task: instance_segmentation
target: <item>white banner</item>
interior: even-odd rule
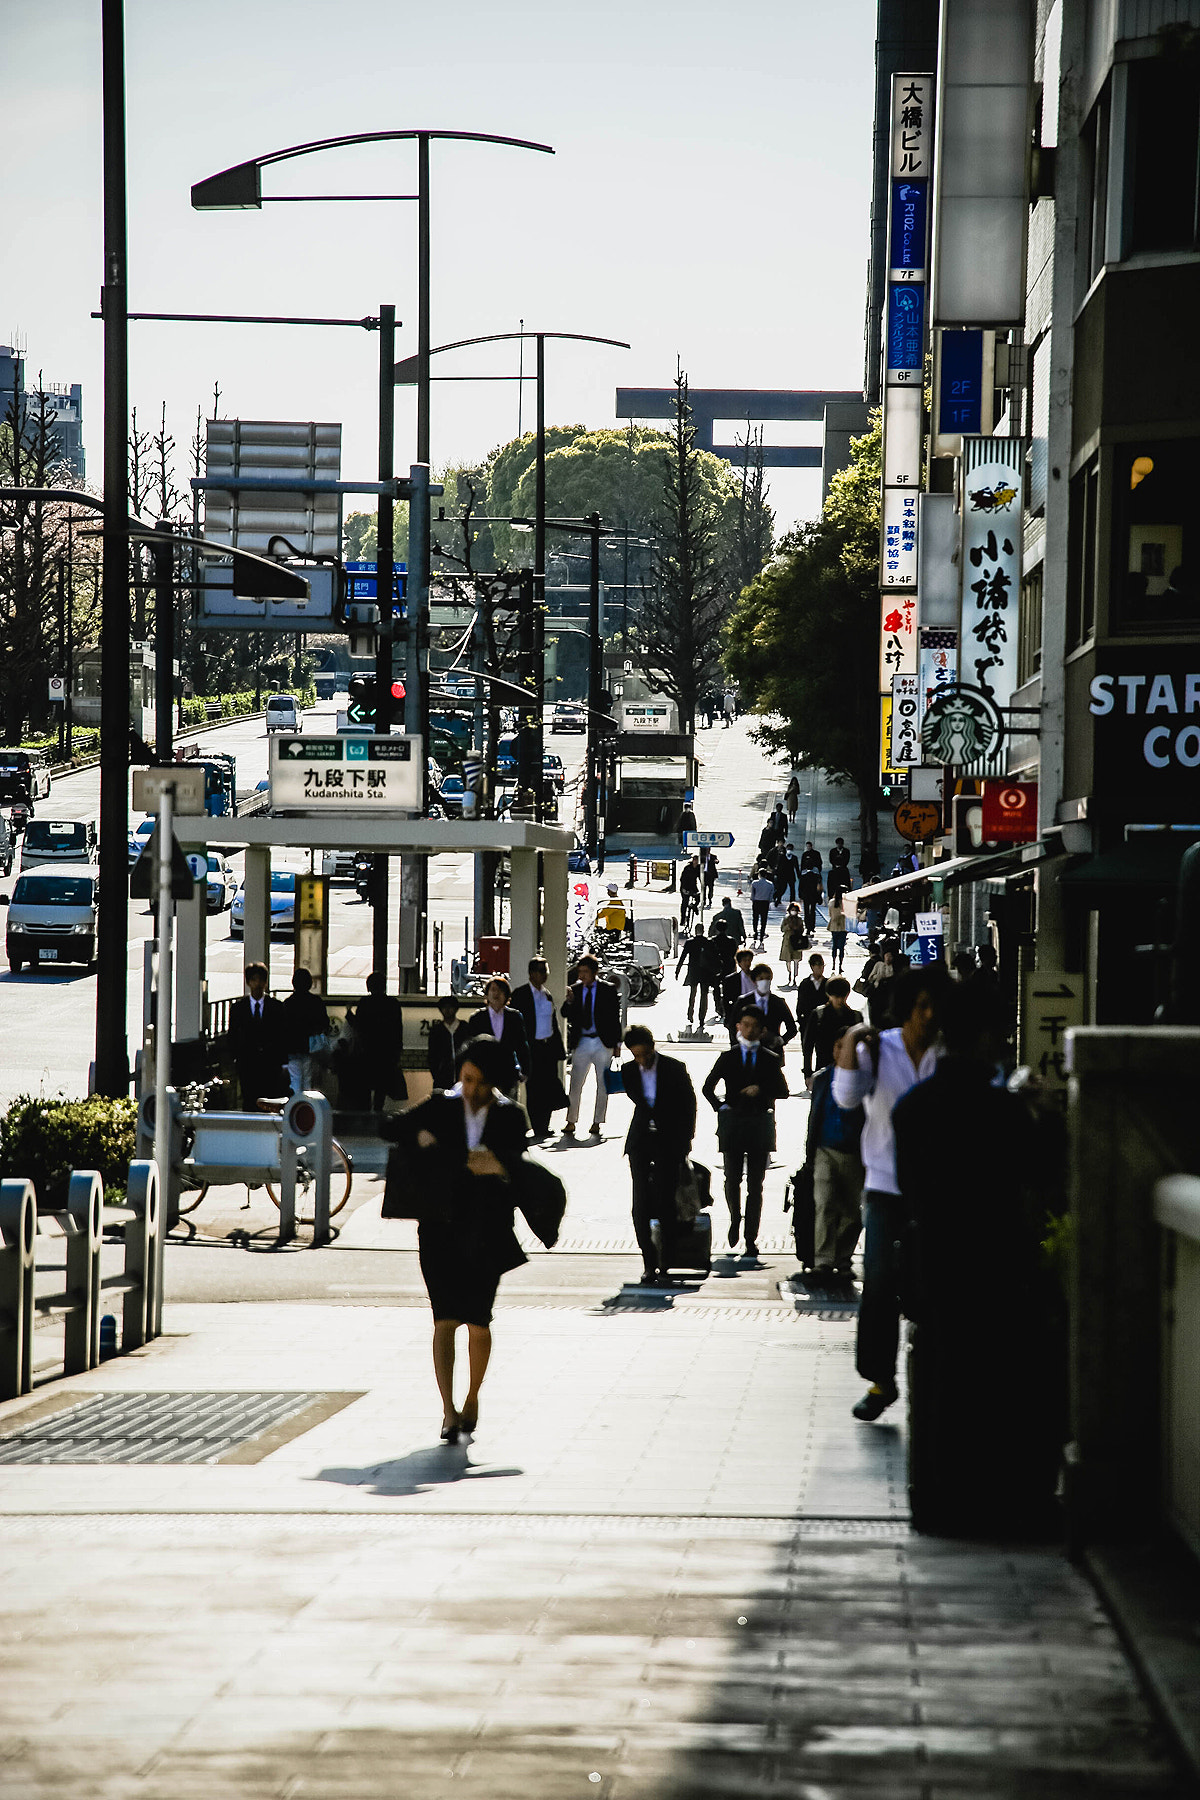
[[[921,762],[920,723],[921,709],[921,692],[918,674],[897,674],[892,680],[891,763],[894,768],[907,768]]]
[[[964,437],[961,479],[963,483],[959,681],[981,689],[1000,708],[1009,706],[1017,683],[1018,623],[1021,576],[1021,492],[1026,444],[1024,439]]]

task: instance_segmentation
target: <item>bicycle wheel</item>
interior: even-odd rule
[[[330,1187],[330,1218],[334,1217],[342,1210],[349,1198],[353,1179],[353,1167],[350,1157],[341,1144],[334,1138],[332,1145]],[[267,1180],[264,1185],[269,1196],[276,1208],[280,1206],[279,1196],[271,1182]],[[311,1182],[307,1181],[303,1184],[305,1193]],[[340,1199],[338,1195],[339,1184],[341,1184]]]
[[[184,1216],[194,1211],[208,1194],[210,1184],[204,1183],[194,1190],[190,1189],[181,1190],[178,1208],[179,1216]]]

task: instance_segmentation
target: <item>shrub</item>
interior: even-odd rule
[[[100,1173],[106,1189],[126,1187],[129,1163],[135,1154],[136,1106],[132,1100],[94,1096],[84,1099],[45,1099],[24,1095],[14,1099],[0,1120],[0,1177],[26,1177],[34,1182],[41,1210],[54,1210],[65,1206],[70,1174],[75,1169],[95,1169]]]

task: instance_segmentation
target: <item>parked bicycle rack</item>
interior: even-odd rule
[[[33,1367],[33,1332],[37,1315],[64,1318],[64,1373],[78,1374],[98,1366],[102,1300],[107,1293],[123,1293],[122,1350],[139,1348],[162,1331],[161,1239],[157,1171],[151,1163],[136,1161],[130,1164],[127,1205],[104,1207],[102,1178],[96,1171],[74,1171],[70,1177],[67,1207],[39,1214],[34,1186],[26,1179],[0,1181],[0,1400],[31,1392]],[[52,1221],[66,1240],[65,1292],[47,1296],[34,1296],[38,1237]],[[125,1227],[125,1271],[102,1278],[100,1257],[103,1226],[114,1222]]]
[[[314,1091],[292,1097],[280,1112],[195,1112],[183,1110],[174,1089],[167,1089],[172,1129],[171,1180],[167,1203],[168,1228],[177,1218],[182,1177],[211,1185],[276,1183],[280,1193],[280,1221],[277,1242],[282,1244],[296,1237],[296,1181],[301,1169],[311,1170],[314,1181],[314,1247],[330,1242],[330,1182],[332,1158],[332,1109],[326,1096]],[[139,1106],[138,1147],[151,1155],[154,1141],[154,1095],[148,1092]],[[192,1144],[185,1155],[184,1144],[190,1134]]]

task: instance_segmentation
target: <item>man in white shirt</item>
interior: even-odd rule
[[[765,947],[765,936],[768,925],[769,913],[774,894],[774,882],[761,866],[750,884],[750,894],[752,906],[752,940],[754,947],[761,949]]]
[[[859,1374],[872,1385],[852,1410],[857,1419],[874,1421],[897,1399],[896,1364],[899,1340],[898,1245],[904,1226],[896,1168],[892,1109],[902,1096],[933,1073],[938,1058],[939,1010],[945,973],[936,967],[912,969],[897,980],[891,1008],[900,1025],[880,1033],[862,1025],[846,1033],[835,1046],[832,1097],[835,1105],[846,1110],[862,1103],[866,1118],[859,1147],[864,1167],[864,1272],[857,1331],[856,1363]]]

